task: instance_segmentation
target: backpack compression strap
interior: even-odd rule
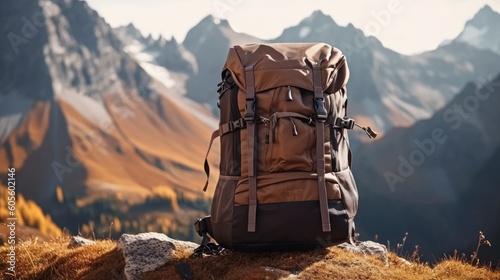
[[[248,166],[249,188],[248,228],[248,232],[255,232],[256,224],[257,191],[256,156],[255,154],[257,143],[255,135],[256,129],[255,123],[256,107],[255,90],[254,73],[253,69],[254,65],[245,67],[246,91],[246,110],[244,118],[247,124],[248,142]]]
[[[318,191],[323,232],[330,232],[331,228],[329,216],[327,195],[325,179],[325,168],[324,145],[324,125],[327,118],[327,111],[326,111],[321,79],[321,62],[313,65],[313,75],[314,97],[316,116],[316,143],[317,165],[318,187]]]
[[[239,119],[234,121],[231,121],[222,125],[218,129],[213,132],[210,140],[209,147],[206,154],[204,164],[204,169],[207,177],[206,182],[203,189],[204,193],[206,191],[209,183],[210,167],[208,161],[208,157],[214,140],[218,137],[234,131],[238,129],[246,128],[246,124],[243,117]],[[218,175],[221,176],[223,175]]]
[[[220,129],[218,129],[213,132],[210,140],[209,147],[206,154],[204,164],[204,170],[206,174],[207,178],[206,182],[204,186],[203,191],[206,192],[209,183],[210,167],[208,161],[208,156],[209,154],[214,140],[221,135],[220,133]]]

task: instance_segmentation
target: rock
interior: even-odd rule
[[[364,242],[360,242],[359,245],[357,244],[363,252],[367,255],[371,255],[375,256],[387,265],[389,264],[388,257],[388,252],[386,246],[382,244],[376,242],[370,241],[366,241]]]
[[[128,280],[142,279],[142,274],[149,271],[152,271],[172,260],[177,249],[193,250],[199,246],[192,242],[181,241],[173,239],[161,233],[151,233],[143,233],[135,235],[127,234],[123,234],[118,241],[118,249],[122,251],[125,259],[125,275]]]
[[[71,240],[68,246],[68,248],[77,248],[77,247],[93,245],[95,244],[95,241],[90,240],[79,236],[72,236]]]
[[[355,245],[348,243],[343,243],[336,246],[339,247],[356,253],[363,254],[365,253],[361,250],[361,248]]]
[[[413,265],[412,264],[411,262],[403,258],[399,257],[398,258],[401,262],[403,264],[409,266]]]
[[[364,242],[357,241],[354,245],[347,243],[343,243],[337,246],[357,253],[361,253],[366,256],[367,255],[372,255],[376,257],[380,260],[387,265],[389,265],[388,254],[386,246],[382,244],[376,242],[370,241],[362,241]]]
[[[293,274],[289,271],[284,270],[272,267],[266,266],[262,266],[262,270],[263,268],[266,272],[270,272],[274,274],[275,277],[276,275],[276,279],[296,279],[297,277],[297,275]]]

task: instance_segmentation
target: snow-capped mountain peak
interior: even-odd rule
[[[466,24],[467,27],[467,25],[471,25],[479,28],[491,25],[491,23],[499,22],[500,18],[500,14],[492,9],[489,5],[485,5],[484,7],[477,12],[473,19],[469,20]]]
[[[475,47],[482,49],[488,49],[500,54],[500,31],[496,27],[500,26],[500,14],[487,5],[485,5],[473,18],[466,23],[464,29],[454,41],[464,42],[472,45]]]

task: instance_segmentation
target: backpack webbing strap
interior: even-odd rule
[[[206,191],[209,183],[210,167],[208,161],[208,156],[210,152],[213,142],[216,138],[220,136],[220,129],[216,130],[212,133],[212,134],[207,152],[205,158],[204,165],[204,169],[207,177],[206,182],[203,189],[204,193]]]
[[[331,228],[329,216],[327,195],[325,179],[325,168],[324,145],[324,125],[327,118],[327,111],[326,111],[321,79],[321,63],[313,64],[313,75],[314,97],[316,116],[316,143],[317,165],[318,187],[318,192],[319,198],[322,227],[323,232],[330,232]]]
[[[248,166],[249,188],[248,228],[248,232],[255,232],[256,224],[257,191],[256,160],[256,153],[255,153],[257,144],[255,132],[256,132],[255,117],[256,113],[255,86],[253,69],[254,65],[245,67],[246,91],[246,110],[244,118],[247,124],[247,131],[248,135],[247,139],[248,147]]]
[[[205,158],[204,165],[204,169],[207,177],[206,182],[203,189],[204,193],[207,190],[209,182],[210,168],[208,161],[208,156],[210,152],[213,142],[216,138],[223,135],[234,131],[237,129],[246,128],[246,123],[245,123],[243,118],[241,118],[235,121],[231,121],[219,127],[219,129],[214,131],[212,134],[208,149]]]
[[[202,238],[200,246],[193,251],[192,257],[199,257],[201,258],[207,255],[221,255],[226,251],[223,247],[212,242],[210,237],[213,233],[212,225],[210,216],[207,216],[203,218],[198,218],[194,224],[195,230]]]
[[[243,117],[239,119],[234,121],[230,121],[220,126],[219,131],[220,129],[220,134],[221,136],[231,132],[237,131],[235,130],[240,129],[246,128],[246,123]]]

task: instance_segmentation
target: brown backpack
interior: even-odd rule
[[[345,57],[340,50],[323,43],[305,43],[301,44],[256,44],[236,46],[230,49],[222,73],[222,81],[219,85],[220,128],[212,135],[211,146],[214,139],[220,136],[221,148],[220,175],[212,201],[211,215],[195,223],[198,233],[204,237],[203,243],[208,243],[207,232],[224,248],[248,251],[306,249],[334,245],[351,240],[354,234],[354,218],[358,208],[358,193],[351,169],[351,153],[346,129],[350,129],[357,124],[351,119],[346,118],[347,102],[346,84],[349,76],[349,72]],[[368,128],[362,128],[373,138],[376,134]],[[209,174],[208,164],[205,159],[205,171]]]

